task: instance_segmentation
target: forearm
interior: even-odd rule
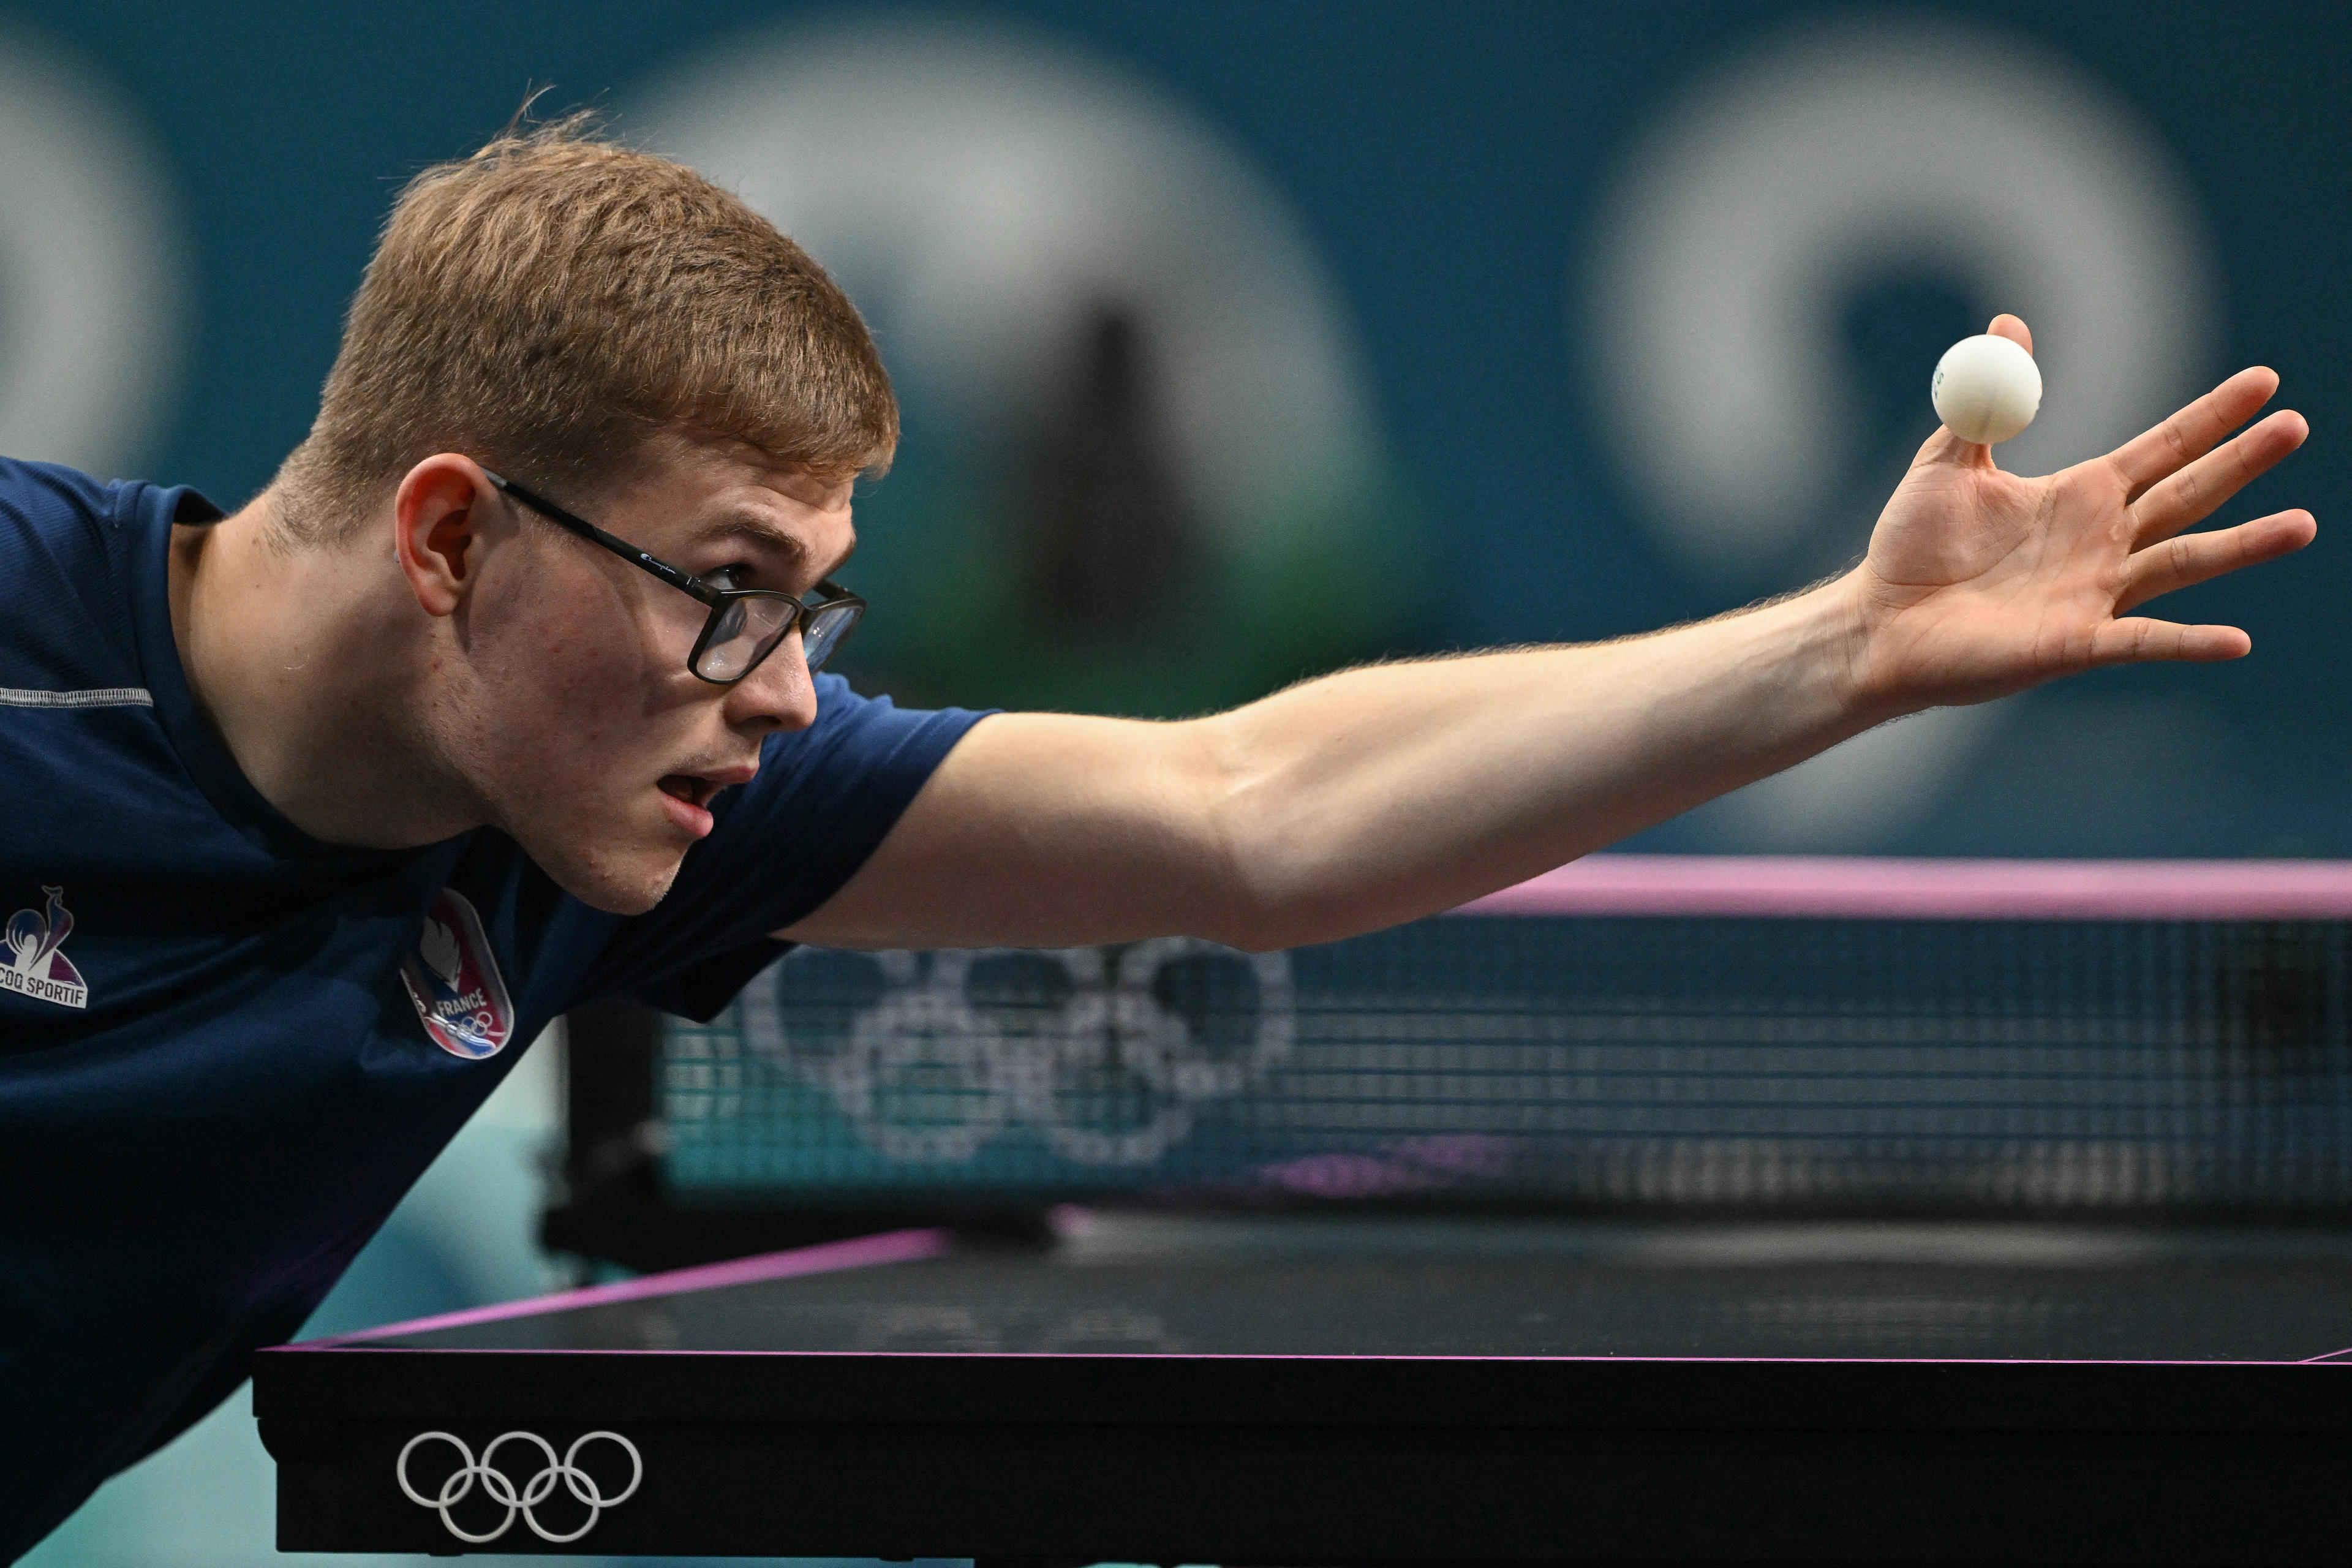
[[[1223,715],[1173,724],[1046,714],[1009,714],[981,723],[950,756],[866,868],[816,915],[780,935],[845,946],[1069,945],[1181,932],[1261,949],[1331,940],[1434,912],[1556,866],[1801,759],[1895,712],[1852,695],[1847,597],[1820,589],[1784,603],[1634,639],[1359,668],[1309,682]]]
[[[1235,941],[1262,947],[1331,939],[1433,912],[1560,864],[1801,760],[1899,711],[1853,691],[1851,597],[1834,584],[1784,602],[1655,635],[1613,642],[1357,669],[1315,681],[1199,724],[1223,784],[1215,807],[1234,879]]]

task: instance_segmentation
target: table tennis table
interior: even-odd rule
[[[2352,1238],[2330,1229],[2041,1224],[2022,1221],[1643,1223],[1517,1217],[1202,1216],[1064,1211],[1050,1247],[982,1247],[913,1229],[651,1277],[262,1352],[254,1380],[261,1436],[278,1464],[279,1544],[285,1550],[971,1557],[986,1563],[2338,1563],[2352,1560]]]

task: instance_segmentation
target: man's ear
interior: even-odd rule
[[[438,454],[420,461],[402,479],[394,501],[396,558],[421,606],[430,615],[443,617],[455,612],[480,566],[488,535],[497,525],[499,499],[478,464],[459,454]]]

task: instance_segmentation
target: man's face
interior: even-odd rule
[[[453,621],[466,678],[450,683],[434,725],[448,760],[504,829],[566,890],[603,910],[634,914],[653,907],[668,889],[688,849],[712,828],[709,806],[720,790],[750,781],[767,734],[813,723],[816,702],[797,633],[741,682],[721,688],[691,675],[686,661],[708,613],[700,602],[616,556],[501,500],[508,512],[489,531],[478,577]],[[806,591],[839,567],[854,544],[849,487],[775,465],[748,447],[667,436],[658,438],[639,477],[588,495],[552,498],[636,547],[700,577],[727,572],[719,585]]]

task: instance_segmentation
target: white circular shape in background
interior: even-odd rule
[[[1375,443],[1353,342],[1323,270],[1285,200],[1222,132],[1149,82],[1049,36],[958,14],[918,12],[785,27],[707,50],[667,72],[637,95],[626,126],[649,128],[652,144],[731,188],[817,257],[876,322],[895,377],[971,442],[1020,437],[1005,424],[1049,398],[1101,305],[1133,310],[1146,335],[1154,391],[1175,461],[1208,520],[1243,557],[1276,547],[1267,526],[1314,513],[1370,474]]]
[[[1854,287],[1903,264],[1944,268],[2034,328],[2049,402],[2033,429],[1999,455],[2004,469],[2037,474],[2099,455],[2201,391],[2211,350],[2214,288],[2203,229],[2169,157],[2136,114],[2084,74],[2023,39],[1914,16],[1808,26],[1741,54],[1675,93],[1632,147],[1604,206],[1582,303],[1599,356],[1594,384],[1631,499],[1676,559],[1710,581],[1740,584],[1818,556],[1817,528],[1850,526],[1833,504],[1874,455],[1858,449],[1857,398],[1845,378],[1837,312]]]
[[[2010,472],[2047,472],[2107,451],[2202,390],[2210,369],[2218,296],[2203,225],[2168,154],[2134,111],[2077,69],[2019,37],[1921,17],[1859,16],[1784,30],[1697,76],[1668,99],[1633,142],[1601,206],[1579,303],[1593,352],[1594,401],[1633,509],[1669,555],[1703,582],[1742,594],[1785,586],[1857,552],[1868,514],[1901,471],[1876,474],[1839,329],[1854,289],[1899,270],[1944,272],[2036,329],[2035,358],[2050,394],[2032,427],[1996,454]],[[1864,852],[1891,844],[1996,742],[2010,705],[1935,710],[1871,732],[1703,809],[1697,821],[1721,848]]]
[[[65,463],[105,478],[117,477],[140,461],[178,378],[184,332],[184,249],[173,192],[160,156],[137,132],[138,108],[47,45],[12,26],[0,31],[0,456]]]

